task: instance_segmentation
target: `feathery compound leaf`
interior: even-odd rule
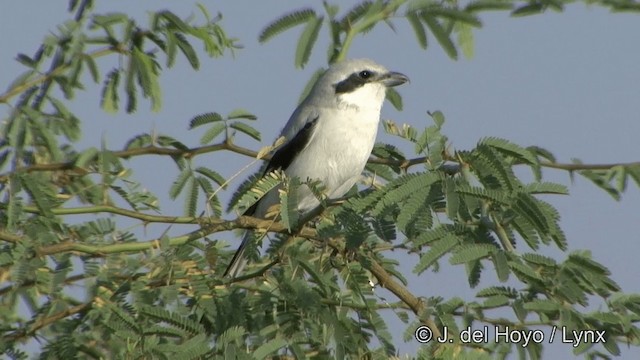
[[[249,136],[258,141],[262,140],[261,139],[261,136],[258,130],[244,123],[240,122],[234,122],[230,124],[230,127],[239,131]]]
[[[511,165],[507,163],[499,152],[492,147],[484,144],[479,144],[473,151],[470,161],[471,165],[478,174],[481,181],[485,187],[493,188],[500,187],[507,190],[513,190],[516,186],[521,184],[513,172]],[[496,179],[500,184],[494,183]]]
[[[287,341],[281,338],[275,338],[263,344],[256,349],[252,353],[252,357],[256,359],[265,359],[270,355],[276,353],[280,349],[287,345]]]
[[[355,6],[346,13],[343,18],[339,21],[341,28],[346,29],[353,26],[357,22],[367,13],[373,4],[373,1],[363,1]]]
[[[491,286],[493,287],[486,288],[479,291],[476,296],[479,297],[487,297],[501,295],[506,296],[512,299],[517,298],[519,293],[517,289],[509,287],[499,286]]]
[[[486,189],[483,188],[470,186],[465,184],[461,184],[456,187],[455,190],[456,193],[470,196],[475,198],[494,201],[503,204],[508,204],[508,200],[507,193],[502,191]]]
[[[458,54],[455,46],[453,42],[450,37],[450,33],[447,32],[436,18],[432,16],[427,14],[423,14],[423,18],[426,24],[431,31],[434,36],[445,52],[451,59],[457,60]]]
[[[452,8],[436,7],[432,7],[427,10],[428,14],[432,16],[439,17],[461,22],[475,27],[481,27],[482,24],[479,18],[473,14],[469,12],[456,9]]]
[[[373,210],[373,214],[377,216],[384,212],[388,208],[397,206],[403,201],[419,191],[428,191],[430,186],[440,180],[440,177],[434,173],[420,173],[416,174],[409,174],[400,177],[382,190],[386,190],[384,196]]]
[[[135,63],[136,65],[138,81],[143,91],[143,95],[151,100],[152,111],[156,112],[160,110],[162,97],[161,96],[161,89],[159,85],[155,62],[154,61],[149,54],[143,52],[136,47],[132,51],[132,63]]]
[[[448,233],[441,239],[431,243],[431,246],[428,252],[421,256],[419,262],[413,270],[414,273],[419,274],[423,272],[458,245],[460,242],[460,238],[453,234]]]
[[[472,59],[474,55],[474,42],[473,27],[470,25],[461,23],[457,23],[454,27],[454,31],[457,33],[457,40],[463,54],[466,59]]]
[[[531,224],[535,226],[537,231],[541,234],[547,234],[549,231],[549,224],[545,215],[538,203],[538,200],[528,194],[520,193],[516,198],[513,204],[513,208],[519,216],[521,216],[528,220]]]
[[[224,121],[221,115],[215,112],[213,113],[207,113],[195,116],[190,122],[189,125],[189,129],[193,129],[202,125],[214,122]]]
[[[405,204],[400,208],[400,212],[397,217],[397,225],[400,231],[407,233],[406,232],[409,225],[421,220],[425,221],[418,218],[426,218],[426,221],[425,227],[429,228],[432,224],[431,210],[427,202],[430,192],[426,189],[421,190],[407,200]]]
[[[509,261],[508,264],[511,269],[520,280],[526,283],[530,283],[532,281],[543,281],[540,275],[536,272],[529,266],[521,263],[517,261]]]
[[[546,266],[552,267],[553,266],[557,266],[557,262],[553,259],[552,258],[535,253],[526,253],[521,255],[522,259],[529,263]]]
[[[309,59],[311,52],[316,41],[324,18],[322,16],[318,17],[314,17],[309,20],[297,43],[295,58],[294,63],[297,68],[304,68]]]
[[[413,30],[419,45],[422,49],[426,49],[428,44],[425,30],[419,16],[414,12],[409,12],[406,14],[406,18]]]
[[[173,183],[169,191],[169,195],[172,200],[176,199],[182,191],[187,181],[193,177],[193,175],[190,169],[185,169],[179,174],[177,178]]]
[[[274,21],[263,30],[259,36],[259,42],[263,43],[275,36],[295,26],[305,23],[311,19],[316,17],[315,10],[308,8],[307,9],[299,10],[285,15]]]
[[[110,113],[114,113],[118,111],[119,105],[118,89],[120,74],[119,70],[115,69],[108,73],[102,90],[101,105],[104,111]]]
[[[226,124],[220,123],[219,123],[212,126],[208,129],[205,132],[201,137],[200,140],[200,144],[205,145],[209,143],[216,138],[227,129],[227,128]]]
[[[480,140],[479,145],[482,144],[487,145],[508,156],[511,156],[531,165],[537,165],[538,161],[534,153],[530,151],[504,139],[492,137],[488,137]]]
[[[537,232],[535,227],[528,219],[524,217],[518,216],[511,221],[509,225],[520,234],[527,244],[533,251],[539,248],[540,240]]]
[[[236,109],[232,111],[227,115],[227,119],[231,120],[233,119],[237,119],[256,120],[257,116],[243,109]]]
[[[526,192],[530,194],[553,194],[568,195],[569,191],[567,187],[561,184],[554,183],[548,182],[538,182],[525,185],[523,189]]]
[[[459,246],[449,260],[450,263],[454,265],[457,264],[468,263],[472,261],[484,258],[491,254],[493,252],[497,250],[496,246],[488,244],[471,244],[467,245]]]
[[[387,100],[391,103],[393,107],[399,111],[402,111],[403,107],[403,103],[401,95],[394,89],[392,88],[387,88],[386,91],[386,100]]]
[[[469,3],[465,8],[466,11],[471,12],[476,12],[494,10],[509,10],[513,8],[513,3],[509,2],[506,2],[498,0],[480,0],[473,2]]]
[[[189,62],[193,69],[198,70],[199,68],[199,60],[197,54],[191,45],[185,37],[185,36],[180,33],[174,33],[176,43],[182,52]]]
[[[224,189],[226,188],[226,181],[223,176],[222,176],[218,173],[208,168],[202,167],[198,167],[195,171],[205,176],[213,181]]]
[[[182,316],[176,313],[168,311],[162,308],[153,306],[142,305],[139,309],[140,313],[166,323],[170,324],[179,328],[185,330],[194,335],[200,334],[206,332],[206,331],[201,324],[187,317]]]
[[[277,172],[270,172],[263,177],[259,179],[251,189],[243,194],[237,202],[237,207],[243,211],[250,208],[260,199],[264,196],[270,191],[280,185],[282,181],[282,177],[281,173]]]
[[[32,176],[28,174],[21,174],[20,179],[21,184],[30,196],[38,209],[45,217],[52,217],[54,216],[51,210],[54,206],[55,196],[50,188],[51,184],[45,183],[40,177]]]
[[[192,217],[196,215],[198,197],[199,197],[199,185],[195,178],[191,176],[190,181],[190,185],[188,190],[187,197],[185,203],[185,215]]]

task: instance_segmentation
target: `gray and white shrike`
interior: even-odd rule
[[[325,193],[328,199],[335,199],[344,195],[359,179],[374,146],[380,118],[381,108],[385,98],[386,88],[400,85],[408,81],[408,77],[398,72],[390,72],[384,67],[368,59],[351,59],[332,65],[317,81],[306,98],[293,113],[282,131],[286,143],[273,154],[264,174],[280,169],[290,178],[297,177],[303,182],[309,180],[318,180],[323,184]],[[255,204],[243,214],[264,219],[268,208],[280,202],[278,191],[274,188]],[[225,272],[225,276],[237,277],[247,263],[244,253],[250,238],[246,235]],[[314,209],[320,203],[306,186],[302,185],[298,190],[298,211],[304,213]]]

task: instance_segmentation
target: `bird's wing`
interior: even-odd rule
[[[319,116],[315,116],[315,117],[306,122],[304,126],[300,129],[292,139],[278,149],[273,155],[263,173],[263,176],[275,170],[286,170],[296,157],[309,143],[315,131]],[[255,214],[255,210],[260,202],[259,200],[246,210],[243,215],[251,216]]]
[[[285,170],[294,160],[299,153],[308,145],[314,134],[317,128],[317,124],[319,117],[316,115],[304,124],[301,129],[297,132],[294,137],[274,153],[263,174],[267,174],[272,171],[280,169]],[[235,278],[243,269],[247,263],[245,256],[245,252],[250,240],[248,232],[244,237],[242,242],[228,266],[224,274],[225,277],[230,276]],[[242,214],[253,217],[259,204],[265,197],[255,203]]]

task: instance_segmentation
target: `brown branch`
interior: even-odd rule
[[[390,291],[409,307],[420,320],[423,323],[431,329],[435,338],[441,337],[441,332],[436,323],[427,315],[428,303],[412,294],[404,285],[394,280],[392,276],[374,259],[370,257],[364,257],[361,254],[359,261],[374,275],[380,284],[382,286]]]
[[[3,340],[7,342],[13,342],[25,337],[31,336],[39,330],[49,325],[67,317],[73,315],[83,312],[90,309],[92,305],[92,301],[88,303],[85,303],[71,307],[65,310],[47,317],[42,317],[35,321],[32,325],[27,328],[19,329],[7,335],[3,336]]]
[[[69,67],[69,63],[61,64],[61,65],[40,76],[29,81],[23,83],[12,88],[0,95],[0,103],[6,103],[13,97],[33,87],[45,82],[49,81],[61,73]],[[98,58],[113,53],[119,53],[117,46],[104,48],[98,49],[85,55],[95,58]]]
[[[186,158],[191,158],[198,155],[222,150],[226,150],[254,158],[258,156],[258,152],[234,144],[230,141],[226,141],[222,143],[198,147],[182,149],[176,148],[165,148],[152,145],[145,147],[136,148],[118,151],[114,151],[113,155],[117,157],[127,159],[131,157],[145,155],[180,156]],[[87,169],[78,167],[71,161],[66,162],[43,164],[35,164],[17,168],[10,172],[0,175],[0,182],[7,182],[11,174],[23,172],[29,173],[39,171],[67,171],[72,170],[79,174],[85,174],[89,172]],[[264,159],[270,159],[270,156],[265,156]]]
[[[239,146],[229,140],[216,144],[198,147],[181,149],[177,148],[170,148],[158,147],[154,145],[149,146],[117,151],[112,152],[117,157],[126,159],[131,157],[145,155],[180,156],[186,158],[191,158],[199,155],[217,151],[226,150],[253,158],[257,158],[259,153],[251,149]],[[78,173],[83,174],[88,173],[87,169],[76,167],[73,161],[56,163],[46,164],[35,164],[18,168],[13,171],[0,175],[0,182],[6,182],[11,174],[21,172],[50,171],[57,171],[72,170]],[[540,161],[542,167],[569,171],[592,170],[606,170],[616,166],[640,166],[640,162],[597,164],[560,163],[547,161]],[[371,157],[368,163],[398,167],[405,170],[412,166],[424,163],[429,159],[426,157],[419,157],[403,160],[399,160]],[[265,160],[270,160],[270,155],[267,154],[261,158]],[[457,162],[457,159],[452,158],[451,161]]]
[[[289,229],[284,224],[267,220],[245,216],[233,220],[211,219],[195,219],[201,225],[200,229],[175,237],[169,239],[169,246],[177,246],[185,244],[211,234],[236,229],[252,229],[263,230],[268,229],[269,232],[285,233],[289,233]],[[38,248],[34,250],[38,256],[44,256],[70,252],[82,253],[100,257],[104,256],[108,254],[145,251],[160,248],[160,239],[147,240],[149,241],[137,242],[118,243],[103,245],[94,245],[70,240],[59,243]],[[0,240],[16,243],[24,240],[23,236],[8,233],[4,231],[0,231]],[[299,237],[310,238],[314,238],[318,236],[316,230],[308,227],[304,227],[296,233]]]

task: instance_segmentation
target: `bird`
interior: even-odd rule
[[[354,186],[360,177],[373,149],[379,125],[381,109],[386,96],[386,89],[406,83],[409,79],[405,74],[388,70],[383,66],[369,59],[347,59],[332,65],[319,77],[307,96],[294,111],[281,132],[286,142],[274,152],[262,176],[280,169],[288,179],[296,177],[302,182],[309,181],[319,181],[322,185],[327,199],[334,199],[342,197]],[[251,240],[247,233],[223,275],[235,278],[242,272],[248,261],[245,257],[245,251]],[[279,202],[279,194],[277,188],[270,191],[251,207],[242,215],[264,218],[268,209]],[[302,214],[307,213],[320,205],[319,200],[304,184],[297,189],[297,211]]]

